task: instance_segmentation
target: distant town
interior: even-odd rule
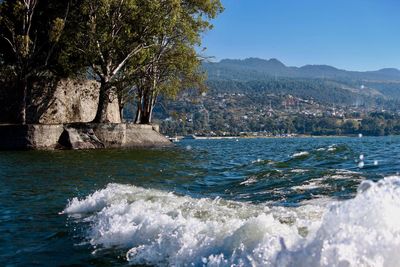
[[[156,115],[161,125],[161,131],[168,136],[195,134],[199,136],[280,136],[311,135],[355,135],[361,133],[368,135],[379,135],[398,134],[400,129],[400,111],[388,110],[381,107],[370,107],[363,105],[356,106],[326,105],[317,102],[313,99],[306,99],[290,95],[283,95],[267,94],[261,97],[239,93],[209,93],[202,96],[197,102],[193,102],[189,94],[185,94],[177,102],[167,102],[169,114],[160,106]]]
[[[207,91],[202,93],[192,90],[184,91],[174,101],[163,97],[155,107],[154,114],[155,121],[160,124],[162,133],[169,136],[183,136],[187,135],[206,136],[285,136],[308,135],[366,135],[375,136],[400,134],[400,71],[390,69],[373,72],[350,72],[336,69],[332,67],[315,65],[298,68],[287,67],[276,59],[266,60],[252,58],[244,60],[223,60],[217,63],[202,64],[208,75]]]

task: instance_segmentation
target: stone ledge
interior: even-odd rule
[[[173,145],[170,141],[158,132],[158,126],[150,125],[140,125],[124,123],[74,123],[72,124],[55,124],[51,125],[39,124],[17,125],[0,125],[0,149],[5,150],[24,150],[28,149],[39,150],[68,149],[87,149],[110,148],[132,148],[163,147]]]

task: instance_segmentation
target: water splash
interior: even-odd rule
[[[360,169],[364,167],[365,164],[364,161],[360,161],[358,164],[358,168],[360,168]]]
[[[339,202],[331,200],[318,204],[317,200],[297,208],[269,207],[264,204],[257,205],[220,199],[196,199],[166,192],[127,185],[111,184],[83,199],[73,198],[63,212],[69,215],[82,217],[76,222],[91,222],[86,237],[93,246],[100,246],[106,249],[121,248],[127,250],[127,260],[134,264],[146,264],[160,266],[180,266],[185,265],[204,266],[387,266],[395,266],[400,260],[398,254],[400,244],[400,177],[388,177],[376,183],[369,181],[362,182],[354,199]]]
[[[305,151],[301,151],[301,152],[294,153],[292,156],[292,158],[298,158],[305,157],[309,155],[309,152]]]

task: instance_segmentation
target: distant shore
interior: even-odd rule
[[[184,136],[168,137],[171,141],[190,140],[208,140],[239,139],[267,139],[294,138],[349,138],[354,137],[361,138],[357,135],[291,135],[289,136]]]

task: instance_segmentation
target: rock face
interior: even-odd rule
[[[144,147],[148,146],[155,147],[168,143],[169,145],[173,144],[167,138],[159,133],[159,125],[144,125],[126,124],[125,139],[125,147]],[[153,134],[157,132],[157,135]]]
[[[55,149],[59,139],[64,129],[62,125],[0,125],[0,149],[12,150],[31,149]]]
[[[31,81],[28,87],[27,104],[27,115],[26,119],[28,124],[57,124],[83,122],[89,122],[93,120],[97,110],[100,84],[93,80],[88,80],[66,79],[61,80],[56,79],[42,80]],[[20,112],[22,96],[17,92],[19,91],[10,84],[4,84],[0,91],[0,123],[19,123],[18,116]],[[118,101],[116,96],[111,96],[107,112],[107,118],[109,123],[121,123]]]
[[[64,124],[44,125],[40,124],[18,125],[0,125],[0,149],[6,149],[10,150],[21,149],[47,150],[58,149],[87,149],[110,148],[136,148],[159,147],[172,146],[171,142],[157,131],[157,126],[119,123],[103,123],[99,124],[93,123],[79,123],[75,124]]]
[[[171,142],[158,132],[158,126],[127,124],[121,122],[118,100],[116,96],[111,96],[107,112],[107,123],[90,123],[95,117],[98,105],[100,84],[92,80],[68,80],[35,81],[30,84],[27,100],[26,124],[11,124],[18,123],[18,116],[9,116],[9,114],[19,114],[18,97],[11,86],[0,95],[0,122],[10,124],[0,124],[0,149],[8,149],[12,150],[21,149],[86,149],[109,148],[148,147],[170,146]]]
[[[53,93],[51,101],[43,113],[39,114],[38,123],[45,124],[75,123],[76,122],[89,122],[93,120],[96,114],[99,96],[99,83],[92,80],[76,80],[68,79],[59,81]],[[108,105],[107,118],[109,123],[120,123],[121,121],[117,97],[115,96],[110,99],[110,104]],[[36,98],[34,101],[39,102],[42,100]]]
[[[92,129],[78,129],[74,128],[66,127],[60,137],[58,141],[59,148],[78,149],[88,149],[105,148],[105,146],[95,135]]]

